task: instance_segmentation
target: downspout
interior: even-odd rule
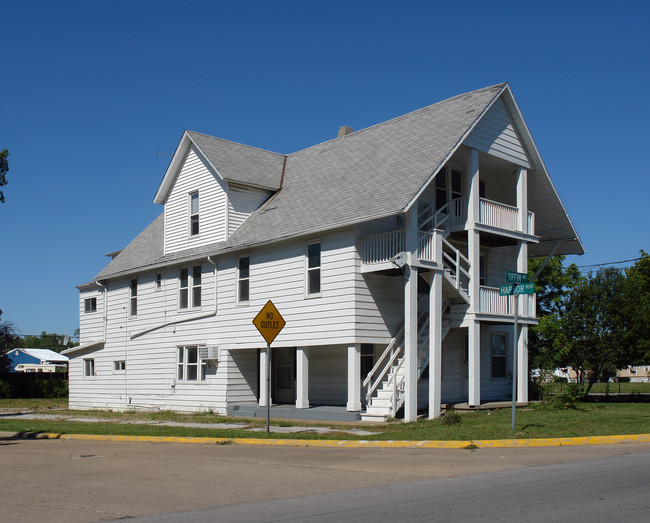
[[[94,282],[97,286],[101,287],[104,295],[103,306],[103,338],[104,344],[106,341],[107,332],[108,312],[108,297],[107,286],[103,284],[98,280]]]

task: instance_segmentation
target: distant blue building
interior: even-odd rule
[[[25,371],[24,365],[28,365],[32,372],[39,371],[47,371],[51,372],[52,370],[46,370],[45,365],[61,365],[67,367],[69,359],[67,356],[58,353],[49,349],[18,348],[11,351],[7,354],[10,366],[10,371],[14,372]],[[33,365],[43,366],[43,368],[33,367]],[[18,368],[19,364],[23,366]]]

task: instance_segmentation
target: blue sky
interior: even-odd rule
[[[151,202],[170,159],[162,153],[172,153],[186,128],[286,154],[334,137],[341,124],[360,129],[452,96],[508,80],[552,178],[588,252],[570,260],[585,265],[637,258],[639,249],[650,250],[648,146],[650,114],[650,39],[647,32],[649,2],[539,2],[529,8],[526,2],[368,2],[244,1],[240,2],[168,1],[55,2],[5,1],[1,2],[2,29],[0,33],[0,149],[10,148],[9,184],[4,189],[6,204],[0,204],[0,309],[22,334],[53,332],[71,334],[78,325],[76,285],[91,280],[109,260],[103,254],[123,247],[163,210]]]

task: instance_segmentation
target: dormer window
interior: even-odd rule
[[[199,195],[198,191],[189,194],[189,217],[190,215],[189,224],[190,236],[197,236],[199,233]]]

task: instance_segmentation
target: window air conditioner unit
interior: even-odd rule
[[[207,347],[208,354],[207,359],[214,360],[218,360],[219,358],[219,346],[211,346]]]

